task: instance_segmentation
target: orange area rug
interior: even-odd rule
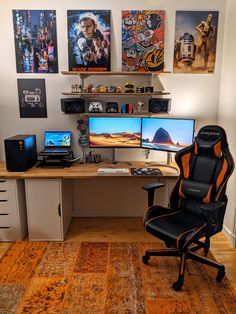
[[[14,243],[0,261],[0,313],[30,313],[95,314],[133,314],[198,313],[236,313],[236,294],[225,277],[221,283],[215,281],[216,270],[192,261],[187,261],[185,284],[180,292],[175,292],[171,287],[178,275],[178,259],[171,257],[154,257],[150,259],[149,265],[143,265],[141,258],[146,249],[162,248],[162,244],[138,243],[100,243],[84,242],[80,243],[70,242],[56,243],[26,242],[22,241]]]

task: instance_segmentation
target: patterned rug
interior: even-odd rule
[[[27,313],[98,314],[102,313],[119,314],[146,313],[150,314],[181,313],[236,313],[236,294],[225,277],[221,283],[215,281],[216,270],[192,261],[187,261],[185,284],[180,292],[175,292],[171,287],[178,275],[178,259],[171,257],[152,257],[148,266],[141,263],[141,257],[146,249],[162,248],[161,244],[139,243],[96,243],[86,242],[78,243],[72,242],[54,243],[22,242],[14,243],[0,261],[0,313]]]

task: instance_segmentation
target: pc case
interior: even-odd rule
[[[13,171],[18,172],[27,170],[36,164],[37,160],[36,135],[17,135],[15,136],[14,136],[4,140],[5,150],[6,164],[8,172],[9,171]]]

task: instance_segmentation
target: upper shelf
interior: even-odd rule
[[[86,77],[86,76],[95,75],[131,75],[135,76],[146,75],[150,76],[153,75],[158,75],[162,74],[171,73],[170,71],[160,72],[141,72],[135,71],[137,72],[125,71],[62,71],[60,72],[64,75],[78,75]]]
[[[95,96],[102,95],[107,96],[105,95],[114,96],[140,96],[164,95],[168,95],[171,93],[167,92],[157,91],[159,92],[147,93],[135,93],[137,92],[131,93],[127,93],[121,92],[123,93],[118,93],[100,92],[93,93],[83,92],[77,92],[79,93],[73,92],[64,92],[61,94],[66,95],[73,95],[90,96]]]

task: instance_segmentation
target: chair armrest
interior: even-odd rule
[[[147,191],[152,190],[154,190],[162,187],[166,185],[162,183],[152,183],[150,184],[144,185],[142,188]]]
[[[142,187],[144,190],[148,192],[148,207],[152,206],[154,202],[154,191],[157,189],[165,186],[165,184],[161,183],[150,183],[152,184],[148,184]]]
[[[201,205],[200,208],[207,214],[215,213],[216,212],[223,208],[223,207],[227,205],[226,204],[225,202],[209,202],[211,203]]]

